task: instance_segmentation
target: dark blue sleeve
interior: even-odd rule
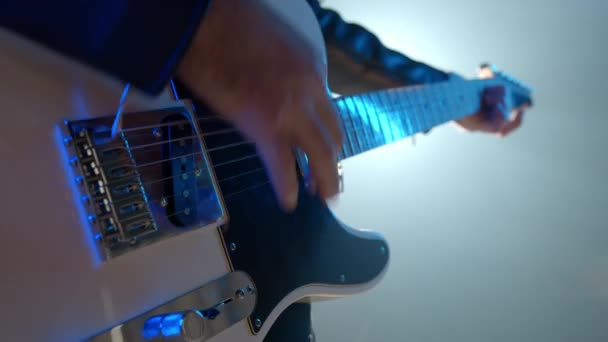
[[[352,63],[364,68],[368,72],[372,72],[389,78],[404,85],[416,85],[444,81],[450,77],[449,73],[433,67],[425,63],[415,60],[400,52],[390,49],[374,34],[363,26],[345,21],[338,12],[324,7],[318,0],[307,0],[316,15],[322,30],[328,49],[337,49],[349,57]]]
[[[0,25],[12,31],[61,53],[109,74],[151,94],[158,94],[166,84],[183,56],[206,11],[210,0],[180,0],[176,1],[162,0],[157,1],[145,0],[40,0],[36,1],[20,0],[9,0],[0,7]]]

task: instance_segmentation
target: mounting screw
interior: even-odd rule
[[[233,243],[230,243],[229,247],[232,252],[235,252],[237,248],[237,247],[236,243],[232,242]]]
[[[155,137],[159,139],[162,137],[162,131],[158,128],[154,128],[156,129],[153,129],[152,133],[154,136]]]
[[[260,328],[262,326],[262,322],[261,319],[257,318],[256,318],[254,322],[255,326],[258,328]]]
[[[249,284],[247,287],[247,291],[252,295],[255,294],[255,290],[253,286],[254,285]]]
[[[245,295],[245,290],[243,289],[239,289],[235,292],[235,296],[239,299],[243,299]]]
[[[339,277],[339,281],[342,283],[345,283],[346,279],[346,276],[343,274],[342,273]]]
[[[70,137],[65,137],[63,140],[65,146],[68,147],[72,145],[72,143],[73,139]]]
[[[386,249],[383,245],[382,247],[381,245],[380,250],[381,255],[385,255],[386,253]]]

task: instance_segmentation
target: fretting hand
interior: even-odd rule
[[[502,111],[505,107],[504,99],[505,91],[503,87],[488,87],[483,91],[479,112],[454,121],[457,127],[469,132],[480,132],[493,134],[499,137],[505,137],[517,129],[521,126],[526,108],[524,107],[515,109],[510,113],[507,120]],[[493,77],[488,68],[480,68],[478,75],[482,80]]]

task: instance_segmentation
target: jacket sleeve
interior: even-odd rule
[[[322,7],[317,0],[308,0],[316,15],[322,30],[326,44],[329,74],[328,75],[330,88],[338,94],[345,95],[393,87],[425,84],[442,81],[449,79],[451,74],[410,58],[405,55],[385,47],[378,37],[359,25],[346,22],[337,12]]]
[[[168,81],[189,45],[192,38],[204,15],[210,0],[151,1],[147,0],[108,0],[98,1],[76,0],[47,0],[31,1],[9,0],[0,11],[0,26],[41,44],[59,53],[77,60],[131,84],[150,94],[158,94]]]

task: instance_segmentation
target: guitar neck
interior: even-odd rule
[[[344,130],[344,145],[339,156],[340,160],[389,144],[415,134],[426,131],[441,124],[475,113],[479,109],[481,92],[487,86],[488,80],[474,80],[470,81],[458,80],[421,86],[397,88],[337,98],[335,100]]]

